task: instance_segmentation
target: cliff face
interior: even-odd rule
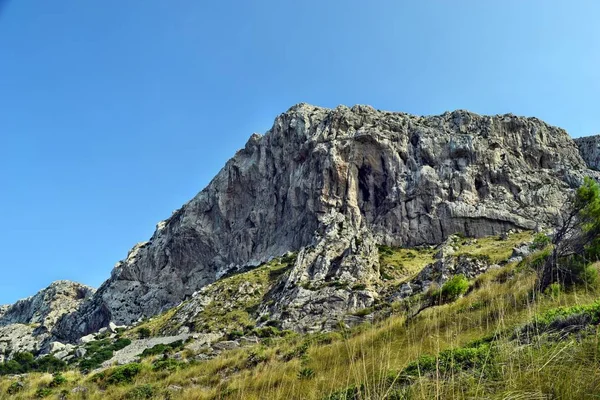
[[[270,306],[269,312],[276,317],[285,306],[298,310],[289,321],[300,321],[309,313],[329,312],[332,306],[370,305],[377,294],[367,291],[340,298],[331,287],[308,295],[299,289],[302,282],[346,281],[373,282],[380,278],[376,244],[409,246],[440,243],[453,233],[475,236],[493,235],[515,228],[531,229],[554,226],[569,190],[577,186],[588,171],[574,143],[564,130],[550,126],[535,118],[522,118],[511,115],[481,116],[463,110],[429,117],[377,111],[368,106],[342,107],[327,109],[299,104],[277,118],[271,130],[263,136],[253,135],[244,148],[231,159],[207,187],[168,219],[160,223],[151,239],[134,247],[126,259],[116,265],[110,278],[79,310],[62,318],[54,331],[57,337],[71,340],[107,325],[110,321],[120,324],[130,324],[143,316],[153,315],[176,305],[204,286],[235,270],[260,263],[290,251],[299,251],[298,258],[286,282],[274,296],[276,306]]]
[[[584,137],[578,138],[574,140],[579,149],[581,156],[586,163],[588,167],[597,171],[600,170],[600,135],[596,135],[594,136]]]
[[[91,288],[77,283],[66,281],[57,281],[33,296],[19,301],[13,305],[0,307],[0,355],[7,353],[22,351],[35,351],[39,350],[52,339],[51,332],[60,318],[66,314],[76,311],[84,300],[88,299],[95,291]]]

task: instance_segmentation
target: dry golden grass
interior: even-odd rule
[[[550,399],[593,398],[600,390],[600,358],[599,335],[595,327],[586,335],[573,335],[563,340],[550,340],[540,337],[524,344],[514,340],[515,329],[528,323],[541,313],[554,307],[593,303],[599,297],[597,289],[583,288],[554,296],[537,294],[534,290],[536,276],[534,272],[512,264],[500,269],[490,271],[477,279],[470,293],[453,303],[427,309],[409,322],[401,312],[375,325],[363,325],[324,340],[322,336],[291,336],[253,347],[226,352],[212,360],[197,362],[172,372],[154,372],[148,364],[132,383],[120,386],[108,386],[104,392],[89,378],[70,371],[66,387],[53,390],[55,399],[61,390],[71,391],[76,386],[88,388],[87,394],[71,393],[68,399],[126,399],[134,387],[148,384],[153,386],[156,399],[325,399],[333,395],[340,400],[340,391],[353,386],[362,388],[352,400],[381,399]],[[402,387],[397,380],[398,374],[411,362],[426,354],[435,355],[446,349],[461,347],[474,340],[494,336],[494,357],[489,359],[497,375],[487,376],[482,371],[472,370],[443,374],[437,370]],[[0,378],[0,399],[30,399],[38,388],[52,379],[49,375],[32,374],[24,379],[26,389],[16,397],[5,394],[13,378]],[[507,254],[491,240],[480,244],[503,255]],[[310,339],[311,346],[303,346]]]

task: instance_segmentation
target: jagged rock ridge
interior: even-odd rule
[[[19,301],[12,305],[0,307],[0,355],[18,351],[38,351],[52,340],[52,332],[58,320],[64,315],[76,311],[84,300],[93,295],[94,289],[78,283],[67,281],[57,281],[33,296]]]
[[[380,278],[376,244],[401,245],[438,244],[455,232],[470,236],[494,235],[513,228],[532,229],[554,226],[569,190],[577,186],[589,172],[574,143],[564,130],[550,126],[535,118],[523,118],[512,115],[480,116],[463,110],[429,117],[377,111],[368,106],[342,107],[328,109],[299,104],[277,118],[272,129],[263,136],[253,135],[244,148],[232,158],[204,190],[165,221],[160,222],[150,241],[134,246],[126,259],[117,264],[110,278],[78,311],[61,318],[54,332],[58,337],[72,340],[110,323],[129,324],[141,317],[153,315],[176,305],[199,289],[232,271],[262,262],[290,251],[299,251],[298,259],[268,312],[281,318],[283,309],[292,306],[295,314],[287,317],[300,324],[309,313],[330,312],[332,302],[337,300],[336,310],[370,305],[378,293],[368,291],[340,299],[334,290],[328,289],[308,294],[302,291],[302,282],[339,280],[371,283]]]

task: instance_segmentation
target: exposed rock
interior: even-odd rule
[[[513,248],[513,251],[511,256],[509,260],[507,261],[512,262],[519,262],[521,261],[530,254],[531,254],[531,243],[524,243],[517,247]]]
[[[558,224],[560,210],[570,190],[578,186],[585,175],[590,174],[575,145],[563,129],[552,127],[537,119],[511,115],[485,116],[459,111],[428,117],[377,111],[368,106],[342,107],[328,109],[299,104],[277,118],[271,130],[263,136],[254,134],[243,149],[232,158],[204,190],[159,225],[149,241],[136,245],[124,260],[116,264],[109,280],[75,311],[61,318],[52,333],[63,341],[74,341],[111,323],[127,325],[179,305],[207,286],[229,273],[244,270],[291,251],[299,252],[293,267],[268,294],[272,304],[262,304],[261,312],[281,321],[282,326],[309,331],[323,329],[344,314],[373,305],[378,295],[374,287],[379,278],[378,244],[405,246],[441,243],[454,233],[476,237],[501,234],[511,229],[540,229]],[[446,248],[439,261],[427,271],[432,277],[411,283],[410,290],[421,290],[431,281],[442,281],[451,273],[464,270],[465,274],[489,267],[451,254],[452,248]],[[181,306],[192,315],[203,310],[202,300],[194,300]]]
[[[463,254],[455,255],[455,247],[459,238],[455,236],[450,236],[444,243],[439,246],[435,255],[436,261],[424,267],[415,278],[403,284],[390,296],[388,300],[394,301],[403,299],[419,293],[424,293],[433,285],[440,287],[453,276],[458,275],[462,275],[469,279],[472,279],[492,268],[497,268],[498,266],[490,263],[488,257],[481,257],[468,254]]]
[[[117,351],[111,359],[103,363],[101,367],[108,367],[115,364],[120,365],[133,362],[142,354],[144,350],[149,349],[159,344],[169,344],[180,340],[184,341],[188,339],[190,335],[181,335],[177,336],[161,337],[135,340],[129,345],[122,349]]]
[[[256,344],[260,343],[260,339],[258,337],[254,336],[249,336],[251,337],[242,337],[239,339],[240,345],[245,346],[247,346]]]
[[[600,171],[600,135],[596,135],[594,136],[577,138],[574,140],[578,147],[581,155],[583,159],[586,163],[588,167],[597,171]]]
[[[38,352],[43,345],[41,344],[51,338],[48,334],[36,334],[36,329],[34,326],[21,324],[12,324],[4,326],[0,326],[0,354],[9,355],[19,352],[29,352],[34,353]]]
[[[13,305],[0,307],[0,353],[27,351],[35,353],[41,351],[47,351],[51,347],[50,343],[53,339],[51,332],[59,318],[76,310],[84,300],[93,294],[94,289],[80,284],[68,281],[57,281],[33,296],[19,301]],[[55,346],[61,344],[56,342]]]
[[[79,359],[80,359],[84,358],[87,353],[87,350],[83,347],[78,347],[75,351],[75,357]]]
[[[66,348],[65,344],[58,342],[53,342],[51,343],[50,344],[48,350],[49,353],[54,353],[65,349]]]
[[[213,349],[220,351],[234,349],[240,347],[240,343],[237,341],[222,341],[212,345]]]
[[[65,360],[69,356],[69,352],[65,350],[63,350],[54,354],[54,357],[60,360]]]
[[[217,333],[210,333],[208,334],[194,334],[193,337],[195,340],[190,343],[186,344],[186,348],[194,352],[198,352],[202,349],[208,348],[208,346],[222,338],[222,335]]]
[[[96,340],[96,335],[94,334],[90,334],[79,338],[79,343],[82,344],[86,344]]]
[[[47,288],[39,292],[34,296],[20,301],[10,306],[3,306],[3,310],[0,310],[0,326],[4,326],[12,324],[37,324],[47,330],[51,330],[59,318],[65,314],[77,310],[81,302],[89,297],[94,293],[94,289],[74,282],[66,281],[56,281]]]

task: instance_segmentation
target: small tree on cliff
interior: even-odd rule
[[[552,240],[552,250],[548,257],[542,265],[540,273],[540,289],[543,290],[553,283],[557,282],[566,285],[585,283],[593,283],[597,277],[596,271],[591,268],[590,264],[600,259],[600,188],[594,179],[586,177],[582,185],[569,200],[564,210],[562,225],[557,230]]]

